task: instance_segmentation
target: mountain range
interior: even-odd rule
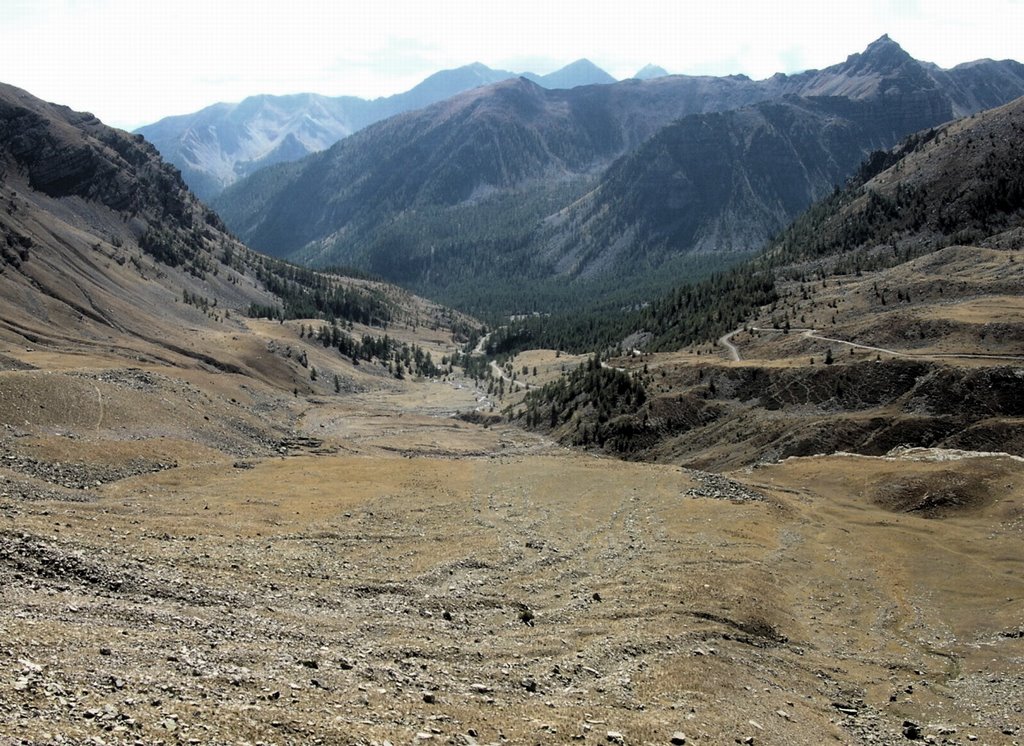
[[[547,90],[523,78],[502,81],[369,126],[319,154],[262,170],[225,191],[213,204],[233,231],[255,248],[315,265],[345,264],[363,267],[428,295],[478,313],[546,310],[590,296],[619,292],[621,302],[639,302],[649,293],[756,251],[811,203],[844,182],[871,151],[893,147],[904,135],[1024,96],[1024,67],[1018,62],[982,60],[946,70],[914,59],[885,35],[861,52],[830,68],[754,81],[744,76],[712,77],[671,76],[562,90]]]
[[[234,238],[145,139],[0,84],[0,627],[3,631],[0,743],[421,743],[1010,743],[1020,740],[1024,685],[1020,538],[1024,511],[1024,261],[1024,99],[916,132],[854,166],[846,187],[829,191],[753,260],[635,308],[606,313],[614,333],[595,343],[595,316],[574,315],[575,335],[514,338],[531,327],[556,332],[557,317],[538,314],[491,328],[370,278],[319,272],[253,252]],[[761,205],[781,213],[832,179],[863,146],[955,109],[950,88],[911,85],[898,66],[874,82],[860,72],[833,83],[866,90],[863,97],[794,95],[664,120],[656,105],[625,114],[619,104],[672,88],[671,77],[552,93],[517,78],[369,128],[324,156],[260,171],[267,210],[284,219],[271,187],[329,184],[344,199],[317,208],[360,217],[377,198],[377,218],[391,221],[393,271],[433,282],[445,255],[485,268],[491,294],[522,292],[538,245],[559,256],[601,230],[625,247],[607,266],[661,261],[673,243],[705,235],[692,204]],[[404,247],[448,231],[465,243],[430,244],[420,264],[401,265]],[[380,141],[405,148],[384,171],[374,167]],[[386,247],[373,224],[352,218],[372,249]],[[996,74],[960,90],[980,102]],[[704,82],[705,90],[747,89],[737,80]],[[364,159],[362,170],[337,175],[347,158]],[[638,275],[606,270],[624,288]],[[578,251],[572,261],[593,268],[600,261]]]
[[[339,140],[372,123],[446,99],[464,91],[516,77],[517,73],[489,68],[479,62],[457,68],[436,72],[407,92],[371,100],[350,96],[333,97],[310,93],[287,95],[254,95],[238,103],[217,103],[193,113],[168,117],[135,130],[154,144],[163,157],[178,168],[189,187],[202,199],[211,199],[227,186],[263,167],[281,162],[297,160],[311,153],[324,150]],[[547,75],[524,73],[524,77],[545,88],[571,88],[584,85],[613,83],[615,79],[588,60],[581,59]],[[645,68],[644,75],[657,75],[657,70]]]
[[[941,350],[984,351],[1004,356],[1015,354],[1024,340],[1018,316],[1006,299],[1019,295],[1022,288],[1012,251],[1019,250],[1024,233],[1024,100],[1023,96],[1003,106],[914,134],[889,151],[879,151],[861,164],[846,186],[814,204],[770,241],[763,253],[734,267],[711,293],[707,288],[681,288],[647,307],[633,323],[654,349],[669,350],[745,326],[804,325],[810,323],[798,306],[806,299],[808,278],[821,279],[849,304],[867,306],[837,325],[836,306],[826,305],[827,315],[814,323],[830,325],[830,335],[872,346],[933,345]],[[962,298],[986,312],[959,314],[950,307]],[[853,283],[871,286],[870,292],[837,289]],[[764,306],[761,319],[751,321],[750,316],[758,305]],[[972,253],[985,259],[971,272]],[[801,300],[779,303],[787,295]],[[917,269],[927,270],[931,277],[919,275]]]

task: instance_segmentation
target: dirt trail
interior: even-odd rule
[[[731,341],[733,336],[741,330],[736,330],[718,338],[718,345],[725,347],[731,359],[736,362],[740,362],[742,359],[738,347]]]
[[[758,327],[749,327],[750,331],[773,333],[800,333],[803,337],[820,341],[843,345],[858,349],[881,353],[896,357],[928,359],[940,358],[947,359],[1024,361],[1024,356],[997,354],[973,353],[918,353],[901,351],[857,343],[836,338],[820,336],[814,328],[791,328],[787,330]],[[734,335],[748,328],[740,328],[720,337],[717,341],[718,345],[724,347],[732,360],[737,362],[742,360],[738,347],[731,341]]]
[[[504,381],[518,389],[525,389],[529,388],[528,384],[525,384],[511,377],[501,368],[496,361],[491,361],[490,366],[493,376]]]

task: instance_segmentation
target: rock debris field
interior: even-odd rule
[[[971,460],[972,473],[999,497],[938,519],[893,510],[874,498],[890,473],[927,481],[937,463],[842,457],[799,458],[723,476],[572,452],[510,426],[481,427],[452,416],[476,402],[472,383],[409,383],[403,388],[309,401],[282,397],[276,409],[264,398],[243,431],[258,434],[242,449],[242,428],[191,439],[171,430],[146,439],[121,435],[116,420],[64,429],[22,417],[3,437],[0,479],[0,743],[527,744],[789,744],[862,743],[1010,744],[1024,742],[1024,582],[1020,549],[1024,519],[1021,463],[999,456]],[[139,376],[105,381],[108,412],[116,412],[120,389]],[[152,377],[156,397],[166,395],[172,379]]]

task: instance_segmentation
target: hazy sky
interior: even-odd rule
[[[675,73],[746,74],[754,78],[835,64],[886,32],[915,57],[947,67],[981,57],[1024,59],[1024,0],[786,0],[782,2],[743,0],[576,0],[433,0],[275,0],[0,0],[0,81],[21,87],[44,99],[92,112],[111,125],[130,128],[173,114],[188,113],[218,101],[236,101],[253,94],[302,92],[373,97],[405,91],[434,71],[479,61],[496,68],[546,73],[584,56],[619,78],[628,77],[649,61]]]

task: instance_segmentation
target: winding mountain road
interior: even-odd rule
[[[738,362],[742,360],[738,347],[731,341],[732,337],[742,330],[738,329],[724,335],[718,339],[718,344],[726,349],[729,355],[732,360]]]
[[[1014,361],[1024,361],[1024,356],[1000,354],[970,353],[922,353],[906,352],[852,342],[840,339],[822,336],[818,334],[816,329],[808,328],[790,328],[789,333],[800,332],[803,337],[820,341],[844,345],[854,348],[891,355],[896,357],[915,358],[988,359]],[[732,360],[737,362],[742,360],[738,347],[731,341],[734,335],[744,330],[740,328],[720,337],[717,342],[720,346],[724,347]],[[771,328],[750,327],[750,331],[777,333],[784,333],[784,330]]]
[[[514,386],[521,389],[528,388],[528,385],[521,382],[507,375],[502,368],[498,365],[496,361],[491,361],[490,364],[493,375],[498,378],[508,382],[510,386]]]

